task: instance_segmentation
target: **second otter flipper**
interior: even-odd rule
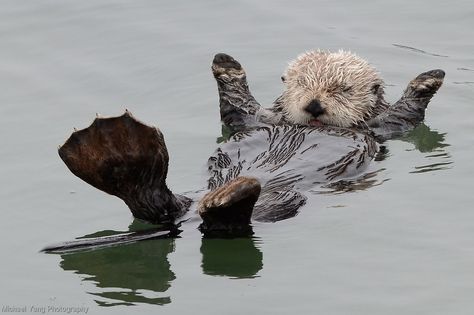
[[[445,74],[444,70],[436,69],[421,74],[411,81],[408,85],[399,101],[398,101],[379,115],[367,122],[367,124],[377,137],[383,140],[398,136],[405,132],[413,129],[421,123],[424,119],[427,106],[431,99],[442,85]]]
[[[181,196],[173,195],[166,184],[169,157],[162,133],[158,129],[146,125],[136,120],[127,110],[122,116],[109,118],[96,118],[92,124],[87,128],[74,132],[66,142],[59,149],[59,155],[72,173],[98,189],[121,198],[127,205],[135,217],[153,223],[171,223],[185,212],[190,203],[188,199]]]

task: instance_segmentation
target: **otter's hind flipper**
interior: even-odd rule
[[[250,224],[252,214],[254,206],[258,199],[261,189],[260,183],[254,178],[241,176],[231,180],[218,188],[206,194],[199,203],[198,210],[200,216],[202,217],[203,221],[199,228],[205,236],[241,236],[253,234]]]
[[[405,132],[413,129],[421,123],[424,119],[427,106],[431,99],[442,85],[445,74],[443,70],[437,69],[422,73],[409,83],[400,100],[376,117],[368,121],[367,124],[377,137],[383,140],[398,136]]]
[[[224,124],[233,131],[239,131],[263,124],[278,124],[282,118],[282,114],[269,109],[262,108],[250,92],[248,85],[245,71],[239,62],[229,55],[223,53],[215,54],[212,65],[212,71],[218,86],[221,119]]]
[[[162,133],[158,129],[146,125],[136,120],[127,110],[122,116],[109,118],[96,118],[92,124],[87,128],[74,132],[66,142],[59,149],[59,155],[72,173],[93,186],[105,192],[116,196],[122,199],[130,209],[134,217],[154,223],[171,223],[185,212],[190,203],[187,198],[173,195],[166,184],[169,157]]]

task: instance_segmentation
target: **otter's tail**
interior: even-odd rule
[[[96,118],[88,128],[73,132],[69,138],[59,149],[59,155],[71,172],[86,182],[103,191],[121,198],[130,209],[134,217],[158,224],[165,224],[172,223],[185,212],[190,204],[190,200],[182,196],[172,194],[166,184],[169,157],[162,133],[158,129],[146,125],[136,120],[127,110],[122,116],[109,118]]]
[[[387,139],[399,135],[404,132],[412,129],[419,125],[424,119],[427,106],[431,99],[442,85],[445,74],[444,70],[436,69],[421,74],[411,81],[406,88],[402,97],[385,111],[367,123],[375,135],[383,139]]]

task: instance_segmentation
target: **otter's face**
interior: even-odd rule
[[[366,61],[351,53],[342,51],[334,53],[315,51],[300,55],[296,60],[290,63],[282,78],[285,85],[285,90],[282,97],[285,116],[290,122],[305,125],[320,125],[324,124],[345,127],[353,126],[370,117],[379,99],[383,98],[383,82],[375,70]]]

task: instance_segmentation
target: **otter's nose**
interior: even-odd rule
[[[320,115],[325,113],[325,111],[322,107],[319,101],[315,100],[313,100],[305,107],[305,111],[309,113],[315,118],[316,118]]]

